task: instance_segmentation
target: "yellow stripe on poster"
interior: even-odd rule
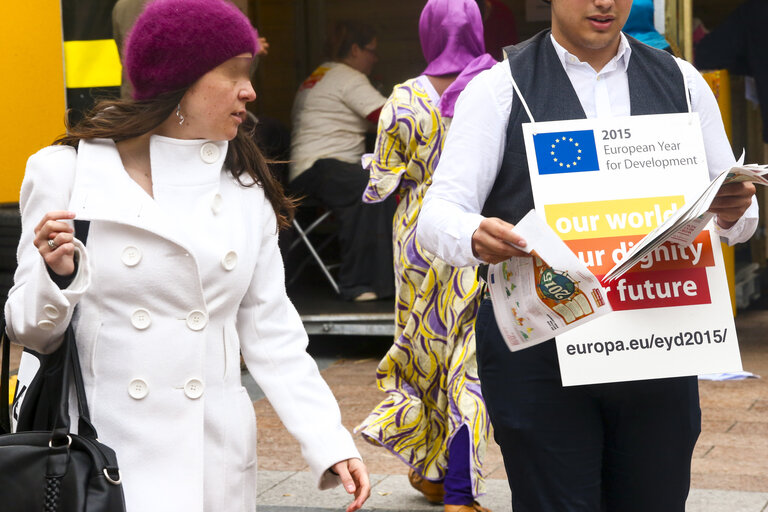
[[[116,44],[112,38],[102,40],[78,41],[64,41],[64,48],[66,83],[67,88],[83,88],[120,86],[122,69]]]
[[[659,197],[545,205],[546,221],[564,241],[618,236],[644,235],[656,228],[673,213],[685,204],[684,195]]]

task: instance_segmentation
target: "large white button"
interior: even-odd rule
[[[136,400],[140,400],[144,398],[148,395],[149,391],[148,385],[144,380],[140,379],[133,379],[129,385],[128,390],[129,395]]]
[[[51,319],[56,319],[60,316],[60,312],[56,306],[50,304],[46,304],[43,308],[43,310],[47,317]]]
[[[47,331],[53,330],[55,326],[55,323],[49,320],[40,320],[37,325],[41,329]]]
[[[578,62],[578,58],[572,55],[568,57],[569,62],[574,63]]]
[[[140,250],[133,246],[126,246],[122,253],[121,259],[123,263],[127,266],[132,267],[136,265],[140,262],[142,258],[142,254]]]
[[[201,397],[203,393],[204,389],[204,384],[199,380],[194,378],[187,381],[184,386],[184,392],[187,397],[191,399],[197,399]]]
[[[222,209],[223,204],[223,200],[222,196],[218,193],[214,195],[214,196],[211,203],[211,208],[213,213],[216,214],[220,213]]]
[[[136,329],[143,330],[149,327],[151,323],[151,318],[150,313],[145,309],[141,308],[136,310],[135,310],[131,316],[131,323]]]
[[[228,271],[232,270],[236,267],[238,259],[237,253],[234,251],[228,251],[222,259],[221,263],[224,269]]]
[[[207,324],[207,315],[203,312],[198,310],[194,310],[188,314],[186,321],[187,326],[192,330],[198,331],[204,328]]]
[[[210,164],[214,163],[218,160],[220,153],[219,147],[212,143],[209,142],[202,145],[200,150],[201,158],[204,162]]]

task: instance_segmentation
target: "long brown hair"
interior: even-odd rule
[[[155,129],[171,115],[186,92],[188,88],[163,94],[148,100],[102,100],[80,121],[73,126],[67,126],[67,133],[55,140],[54,144],[77,147],[81,139],[106,138],[118,142],[143,135]],[[289,226],[296,206],[296,200],[286,195],[281,184],[271,173],[266,160],[255,142],[252,123],[244,123],[238,130],[236,137],[229,142],[225,165],[231,174],[244,186],[261,185],[277,216],[278,227],[281,229]],[[244,184],[242,178],[244,173],[254,181],[250,184]]]

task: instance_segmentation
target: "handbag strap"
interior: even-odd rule
[[[95,440],[98,436],[95,428],[90,420],[90,416],[79,357],[76,343],[74,338],[74,334],[70,332],[71,341],[70,342],[70,355],[72,375],[73,375],[77,397],[79,417],[78,424],[78,434],[84,437]],[[71,325],[69,329],[71,332]]]
[[[6,333],[6,325],[4,316],[0,318],[0,343],[2,346],[2,368],[0,371],[0,434],[4,434],[11,433],[11,423],[9,402],[10,398],[10,341]]]
[[[78,434],[94,440],[98,437],[95,428],[90,420],[90,416],[74,332],[71,321],[64,334],[63,342],[66,351],[62,373],[62,381],[61,386],[62,392],[57,415],[55,417],[52,441],[63,439],[70,431],[69,402],[69,394],[70,384],[74,383],[79,416],[78,423]],[[75,219],[74,224],[74,236],[86,245],[91,221]]]

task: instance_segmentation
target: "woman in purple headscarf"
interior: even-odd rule
[[[395,343],[379,365],[377,372],[378,387],[388,395],[356,429],[368,440],[388,448],[411,468],[409,475],[412,485],[433,502],[445,502],[445,512],[487,511],[474,500],[483,492],[484,484],[481,468],[487,441],[489,424],[479,385],[475,355],[474,320],[482,292],[473,268],[456,269],[423,250],[415,237],[418,215],[424,195],[432,180],[457,98],[472,77],[497,62],[485,53],[481,15],[474,0],[429,0],[422,11],[419,26],[422,49],[428,64],[422,75],[396,86],[381,113],[375,152],[369,164],[370,180],[364,196],[365,202],[379,202],[394,193],[401,197],[394,219],[394,248],[397,299]]]

